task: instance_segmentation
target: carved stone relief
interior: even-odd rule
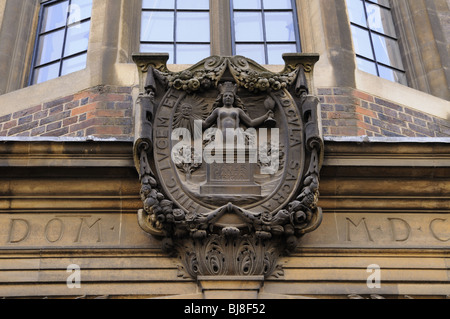
[[[300,237],[318,228],[322,219],[322,210],[317,207],[320,171],[323,155],[323,142],[320,134],[318,112],[319,100],[311,94],[313,64],[319,59],[317,55],[294,54],[284,55],[286,63],[285,69],[279,73],[270,72],[253,61],[240,56],[230,57],[212,56],[181,72],[171,72],[166,68],[167,55],[146,54],[133,56],[141,76],[141,92],[135,104],[136,125],[134,151],[135,164],[140,176],[143,207],[138,213],[138,222],[143,230],[161,239],[165,249],[178,255],[187,273],[194,278],[199,275],[271,275],[277,267],[277,257],[297,246]]]

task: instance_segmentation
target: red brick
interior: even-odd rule
[[[3,130],[7,130],[15,126],[17,126],[18,122],[17,124],[17,120],[14,120],[10,121],[6,123],[4,123],[3,128]]]
[[[342,112],[329,112],[328,116],[329,116],[330,119],[353,119],[355,118],[355,114],[354,113]]]
[[[358,122],[357,124],[358,128],[360,128],[377,133],[379,133],[381,132],[380,128],[369,124],[364,122]]]
[[[368,116],[373,118],[377,118],[377,114],[374,111],[363,108],[359,106],[356,106],[356,110],[355,108],[356,113]]]
[[[117,87],[117,93],[124,93],[131,94],[132,92],[132,88],[130,87]]]
[[[383,111],[384,113],[385,114],[392,117],[397,118],[399,113],[396,111],[385,107]]]
[[[327,96],[325,97],[325,101],[326,103],[343,104],[353,104],[357,102],[351,97],[347,96]]]
[[[434,137],[434,132],[432,132],[428,129],[421,126],[416,125],[411,123],[408,123],[409,129],[410,129],[415,132],[418,133],[422,134],[427,136]]]
[[[360,114],[356,114],[356,119],[359,121],[364,122],[364,115]]]
[[[44,136],[51,136],[58,137],[63,136],[67,134],[68,134],[69,129],[68,127],[53,131],[52,131],[41,135]]]
[[[333,88],[319,88],[317,89],[318,95],[331,95],[333,94],[332,89]]]
[[[129,110],[133,108],[133,104],[130,102],[116,102],[118,103],[114,103],[114,108],[117,110]]]
[[[52,115],[62,112],[64,108],[62,104],[60,105],[59,105],[50,109],[49,111],[49,115]]]
[[[80,100],[77,100],[64,104],[64,110],[70,110],[75,108],[79,106],[80,106]]]
[[[89,111],[93,111],[97,109],[99,107],[99,103],[93,103],[89,104],[75,108],[71,110],[71,116],[74,116],[89,112]]]
[[[330,131],[331,135],[340,136],[355,136],[357,132],[357,128],[353,127],[349,127],[342,126],[338,127],[330,127]]]
[[[71,125],[69,131],[71,133],[81,130],[83,130],[89,127],[100,124],[98,118],[94,118],[75,124]]]
[[[78,122],[78,116],[75,116],[64,120],[63,122],[63,126],[68,126],[74,124]]]
[[[399,113],[398,116],[398,118],[406,122],[413,122],[412,116],[408,115],[404,113]]]
[[[96,116],[101,117],[122,117],[124,116],[124,112],[120,110],[98,110],[94,113],[96,113]]]
[[[48,109],[52,108],[61,104],[64,104],[70,102],[74,100],[74,96],[72,95],[70,96],[65,97],[49,102],[48,102],[43,105],[43,109]]]
[[[372,102],[374,102],[374,100],[373,96],[370,95],[361,91],[355,90],[353,90],[353,96],[357,98],[361,99],[365,101]]]
[[[60,129],[62,126],[62,121],[58,121],[60,122],[57,122],[47,125],[46,130],[48,132],[53,131],[57,129]]]
[[[16,126],[12,128],[8,131],[8,136],[11,136],[19,134],[32,129],[38,126],[39,121],[36,121],[29,123],[18,126]]]
[[[362,136],[367,135],[367,133],[364,129],[358,128],[357,131],[357,136]]]
[[[101,101],[106,102],[121,102],[128,101],[130,100],[129,95],[125,94],[106,93],[102,94],[95,94],[90,97],[90,101],[93,102]]]
[[[70,111],[66,111],[64,112],[58,113],[54,115],[46,117],[41,120],[39,125],[44,125],[49,124],[53,122],[59,121],[70,117]]]
[[[8,115],[1,116],[0,119],[0,123],[6,122],[11,120],[12,114],[8,114]]]
[[[84,91],[80,92],[76,94],[75,94],[73,99],[74,101],[78,100],[82,100],[83,99],[91,96],[93,94],[89,91]]]
[[[430,116],[424,113],[416,111],[411,109],[405,108],[405,113],[406,113],[413,116],[429,122],[432,122],[433,120]]]
[[[326,104],[322,103],[321,106],[321,110],[324,111],[334,111],[334,106],[331,104]]]
[[[32,115],[25,116],[18,119],[18,125],[20,125],[32,122],[33,120],[33,115],[31,114]]]
[[[86,135],[120,135],[123,133],[122,128],[121,128],[117,126],[95,126],[86,129]]]
[[[402,134],[408,137],[414,137],[417,135],[414,132],[408,129],[404,128],[402,128]]]
[[[34,113],[38,112],[42,110],[42,105],[38,105],[33,107],[20,111],[16,112],[15,112],[12,117],[14,119],[20,118]]]
[[[49,110],[47,110],[49,109],[38,112],[33,115],[34,119],[33,117],[34,120],[39,120],[44,118],[48,116],[48,114]]]
[[[42,127],[38,127],[31,130],[31,136],[38,136],[44,133],[45,133],[45,126],[40,126]]]
[[[393,109],[400,112],[403,112],[403,107],[399,105],[382,99],[376,98],[375,97],[375,102],[380,105],[382,105],[389,108]]]

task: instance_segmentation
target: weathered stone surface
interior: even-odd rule
[[[138,228],[135,214],[105,213],[96,214],[58,213],[42,213],[40,214],[0,214],[0,249],[62,249],[66,250],[75,249],[93,249],[116,248],[123,249],[148,248],[159,248],[159,242]]]

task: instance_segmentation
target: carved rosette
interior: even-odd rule
[[[140,176],[143,207],[138,213],[138,223],[144,231],[161,239],[164,249],[178,255],[186,273],[195,279],[198,275],[279,275],[278,257],[298,247],[300,237],[318,228],[322,220],[322,211],[317,205],[319,194],[319,175],[323,157],[323,143],[319,127],[319,100],[312,94],[312,71],[318,55],[284,54],[286,65],[282,72],[273,73],[245,57],[210,57],[181,72],[170,72],[166,65],[168,55],[144,54],[133,57],[140,71],[141,89],[135,105],[135,133],[134,154],[135,164]],[[245,132],[256,132],[255,141],[268,140],[261,148],[250,149],[251,135],[245,135],[247,150],[242,153],[247,160],[239,161],[237,153],[231,153],[232,163],[202,159],[205,150],[217,141],[218,135],[208,135],[208,126],[218,130],[231,124]],[[183,142],[172,132],[184,128],[190,137],[183,136]],[[250,162],[251,149],[258,152],[256,162]],[[233,94],[232,102],[227,102],[224,97],[227,91]]]

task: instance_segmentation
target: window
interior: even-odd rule
[[[67,74],[84,69],[86,65],[92,5],[92,0],[61,0],[57,1],[43,1],[40,13],[36,40],[32,65],[32,70],[29,83],[30,85],[40,83]]]
[[[216,6],[219,16],[228,18],[223,21],[228,21],[225,26],[220,29],[221,33],[231,35],[231,43],[226,43],[223,47],[229,48],[225,54],[244,55],[262,64],[284,64],[282,53],[300,52],[299,33],[295,7],[295,0],[219,0],[227,1],[225,6]],[[220,39],[211,39],[211,18],[212,14],[209,0],[142,0],[142,13],[140,47],[140,52],[169,52],[169,63],[192,64],[210,55],[212,42]],[[218,37],[223,39],[228,37]]]
[[[169,59],[168,63],[190,64],[210,56],[210,29],[209,6],[209,0],[143,0],[143,5],[141,27],[141,52],[169,52]]]
[[[389,0],[376,0],[372,1],[364,0],[347,0],[347,5],[351,24],[351,28],[358,68],[361,70],[395,82],[407,85],[406,77],[393,20]]]
[[[262,64],[284,64],[282,57],[282,53],[289,53],[300,52],[299,35],[297,18],[295,12],[295,2],[288,0],[232,0],[232,20],[233,54],[246,56]]]

